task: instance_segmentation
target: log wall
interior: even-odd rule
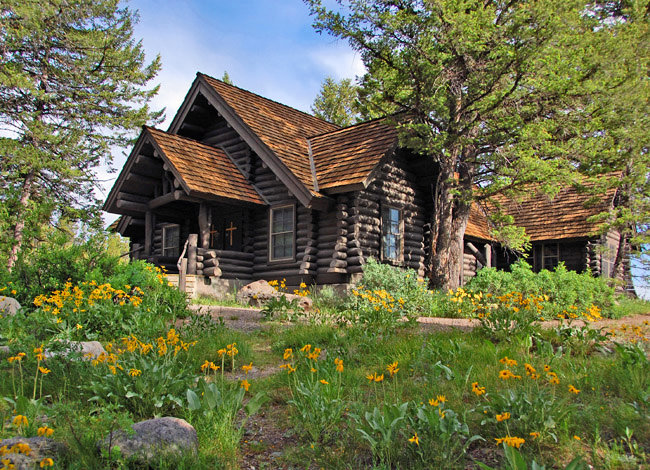
[[[346,203],[347,217],[345,227],[347,235],[346,244],[346,268],[348,273],[357,273],[362,271],[363,264],[369,257],[381,260],[381,214],[382,206],[387,205],[401,210],[404,226],[403,249],[403,259],[397,265],[416,270],[420,276],[424,276],[426,250],[425,249],[425,238],[429,233],[426,216],[431,212],[425,190],[418,187],[416,183],[416,177],[403,161],[397,159],[390,162],[382,164],[372,183],[365,190],[350,194]],[[323,262],[319,253],[319,264]],[[331,257],[330,263],[337,258]],[[336,250],[340,254],[343,250]]]

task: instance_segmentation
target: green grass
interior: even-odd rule
[[[511,435],[527,439],[520,451],[528,462],[535,461],[557,469],[579,455],[596,468],[617,469],[639,468],[646,464],[650,447],[650,380],[646,344],[617,346],[607,344],[577,345],[575,341],[592,341],[579,337],[569,342],[547,329],[533,338],[511,338],[497,342],[478,330],[470,332],[450,331],[425,334],[416,328],[399,328],[379,334],[369,328],[303,324],[289,325],[270,322],[268,329],[244,333],[198,318],[178,330],[183,339],[196,341],[184,366],[196,377],[202,376],[199,367],[206,359],[221,365],[217,351],[235,342],[239,351],[235,361],[235,372],[242,375],[241,366],[252,362],[256,369],[248,378],[251,387],[246,397],[262,392],[270,398],[259,412],[271,413],[273,425],[283,444],[279,450],[261,442],[247,447],[247,452],[266,455],[281,451],[277,465],[342,469],[354,467],[399,468],[465,468],[475,458],[493,465],[492,458],[504,464],[503,450],[493,439]],[[128,427],[131,422],[147,417],[135,417],[119,407],[107,407],[104,402],[89,402],[87,394],[76,386],[88,378],[89,363],[47,358],[45,365],[52,371],[43,378],[43,397],[37,405],[28,400],[19,407],[0,400],[0,438],[17,434],[10,424],[15,413],[25,414],[32,424],[46,416],[56,438],[65,441],[71,451],[58,468],[128,468],[133,465],[119,460],[110,461],[94,452],[95,442],[112,429]],[[189,409],[187,403],[171,412],[195,425],[199,438],[198,458],[164,462],[161,468],[238,468],[244,444],[239,429],[244,412],[203,414]],[[454,411],[460,422],[468,425],[466,437],[452,437],[448,444],[426,433],[414,411],[419,406],[429,407],[428,402],[439,395],[446,396],[445,409]],[[375,408],[385,414],[384,405],[407,403],[410,413],[395,429],[386,455],[373,448],[359,431]],[[301,364],[293,375],[278,366],[293,361],[282,358],[286,349],[291,347],[294,359],[305,344],[322,348],[324,359],[312,363],[318,370],[314,375]],[[31,398],[36,367],[29,337],[12,339],[12,354],[23,349],[28,355],[22,364],[25,395]],[[436,456],[472,435],[480,435],[484,440],[474,442],[454,466],[441,463]],[[0,396],[13,398],[13,383],[20,380],[16,364],[3,359],[0,366]],[[293,401],[300,387],[310,384],[313,402],[302,415]],[[320,413],[334,424],[326,433],[309,434],[309,426],[317,422]],[[498,373],[507,366],[499,361],[506,356],[518,363],[508,368],[522,379],[501,380]],[[332,399],[342,400],[344,412],[338,419],[327,408]],[[239,390],[239,385],[226,367],[224,390]],[[531,364],[541,376],[537,381],[525,374],[524,364]],[[558,375],[559,385],[548,384],[545,366]],[[478,397],[471,391],[475,381],[488,392]],[[397,360],[399,371],[391,378],[386,366]],[[334,358],[343,359],[344,369],[340,374],[334,370]],[[506,412],[513,413],[511,419],[498,423],[494,416]],[[409,441],[418,429],[422,450]],[[369,381],[367,375],[384,373],[383,382]],[[542,432],[540,439],[532,439],[530,432]],[[570,384],[581,391],[576,395],[569,392]],[[335,395],[327,387],[340,387]],[[330,382],[326,385],[315,384],[321,379]],[[643,325],[647,337],[649,326]],[[214,380],[221,380],[219,371]]]
[[[222,297],[218,298],[206,296],[199,296],[192,299],[191,302],[192,305],[210,306],[240,307],[245,308],[249,306],[248,304],[237,300],[235,293],[230,293]]]

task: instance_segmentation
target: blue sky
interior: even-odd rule
[[[159,96],[154,104],[167,107],[167,117],[169,122],[198,71],[220,78],[226,70],[236,85],[307,112],[325,77],[330,75],[338,79],[363,74],[361,59],[345,43],[315,32],[306,5],[300,0],[195,0],[168,1],[134,0],[128,4],[140,11],[140,22],[135,29],[135,36],[141,38],[149,56],[161,55],[163,68],[158,77],[161,88]]]

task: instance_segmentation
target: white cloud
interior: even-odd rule
[[[330,47],[321,47],[313,51],[310,57],[314,64],[337,79],[360,77],[366,73],[366,69],[359,53],[351,49],[346,44],[339,41]]]

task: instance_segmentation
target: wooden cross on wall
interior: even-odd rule
[[[236,228],[231,220],[230,227],[225,229],[226,232],[228,232],[229,238],[229,246],[233,247],[233,234],[236,229],[237,231],[237,226]]]

